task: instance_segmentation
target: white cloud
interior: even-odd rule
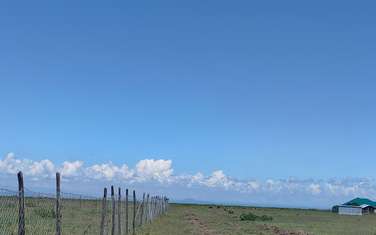
[[[146,159],[138,162],[136,166],[136,172],[139,179],[144,180],[148,180],[152,179],[160,181],[164,181],[169,179],[173,172],[172,165],[172,161],[170,160],[162,160]]]
[[[268,198],[273,201],[274,199],[288,196],[307,198],[313,198],[319,200],[326,198],[350,198],[355,196],[372,198],[376,193],[376,180],[368,178],[353,178],[320,180],[281,179],[253,180],[244,181],[232,178],[228,176],[221,170],[216,170],[209,175],[205,175],[199,172],[191,175],[182,174],[178,175],[174,174],[171,160],[157,159],[148,159],[140,160],[132,169],[125,164],[117,165],[111,162],[86,166],[83,161],[66,161],[59,165],[54,164],[51,160],[46,159],[38,161],[17,158],[13,153],[8,153],[0,162],[0,174],[15,174],[19,171],[23,171],[24,175],[33,180],[49,179],[54,178],[56,171],[60,171],[65,180],[80,181],[93,181],[98,180],[132,184],[155,185],[159,183],[168,183],[169,187],[174,187],[210,190],[222,190],[229,193],[238,193],[238,195],[249,195],[249,198]]]
[[[123,180],[131,178],[134,174],[132,170],[129,169],[127,165],[117,166],[110,162],[111,163],[101,164],[97,164],[90,167],[86,168],[86,176],[90,178],[98,179],[102,179],[113,180],[118,179]]]
[[[321,193],[321,186],[319,184],[313,183],[309,185],[308,187],[309,193],[310,191],[313,195],[317,195]]]
[[[71,162],[65,161],[66,162],[63,162],[61,170],[60,168],[61,175],[65,177],[76,176],[80,173],[81,168],[83,165],[83,161],[75,161]]]
[[[49,160],[33,161],[25,159],[17,159],[13,153],[10,153],[6,155],[6,157],[2,160],[0,160],[0,172],[6,173],[15,174],[19,171],[23,171],[25,175],[33,176],[37,177],[39,176],[44,177],[48,177],[55,173],[55,167],[53,163]]]

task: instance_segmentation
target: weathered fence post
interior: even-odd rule
[[[60,174],[58,171],[56,174],[56,235],[61,235],[61,208],[60,203],[61,203],[60,199],[61,187],[61,183]]]
[[[134,189],[133,192],[133,214],[132,229],[132,234],[135,235],[135,228],[136,212],[136,193]]]
[[[119,186],[118,191],[118,210],[117,208],[118,212],[118,235],[121,235],[122,234],[121,225],[121,189]]]
[[[115,212],[116,214],[115,209],[116,209],[115,202],[114,190],[114,186],[111,186],[111,193],[112,209],[112,220],[111,235],[115,235]]]
[[[146,215],[145,222],[147,223],[149,222],[150,214],[149,199],[149,194],[147,194],[146,205]]]
[[[145,193],[143,193],[143,198],[141,206],[141,211],[140,222],[140,226],[142,226],[143,222],[144,214],[145,204],[144,206],[145,200]]]
[[[101,220],[100,231],[100,235],[104,235],[105,233],[105,224],[107,208],[107,188],[104,188],[104,194],[102,202]]]
[[[24,197],[24,187],[23,174],[20,170],[17,175],[18,179],[18,202],[19,206],[18,219],[18,235],[25,235],[25,215],[24,210],[25,206]]]
[[[166,213],[165,212],[165,208],[164,199],[164,195],[161,199],[162,207],[162,214]]]
[[[128,204],[128,189],[126,189],[126,193],[125,206],[126,207],[125,210],[126,208],[125,215],[125,222],[126,220],[125,227],[126,233],[124,234],[128,235],[129,229],[129,221],[128,223],[129,219]]]
[[[152,222],[154,215],[153,207],[154,201],[154,196],[151,197],[150,208],[150,222]]]

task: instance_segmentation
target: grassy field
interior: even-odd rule
[[[327,211],[294,209],[260,208],[225,206],[193,205],[171,204],[168,214],[158,218],[149,224],[137,229],[137,235],[161,235],[200,234],[204,235],[247,234],[274,235],[298,235],[317,234],[360,235],[365,234],[376,235],[376,215],[356,216],[341,216]],[[101,202],[94,200],[63,200],[62,215],[62,222],[63,234],[69,235],[74,234],[99,234],[99,229]],[[47,234],[54,234],[55,224],[54,199],[43,199],[29,198],[25,200],[26,212],[26,234],[42,235]],[[2,197],[0,201],[0,235],[17,234],[17,214],[18,210],[16,198]],[[107,234],[109,234],[111,221],[111,209],[109,203],[107,221]],[[122,213],[122,226],[124,235],[125,222],[124,213]],[[132,215],[132,206],[128,214]],[[241,220],[241,218],[247,218],[252,220]]]
[[[99,234],[100,230],[101,212],[101,200],[80,200],[62,199],[62,228],[63,234],[69,235],[74,234],[85,234],[89,235],[94,234]],[[55,225],[56,221],[55,206],[55,199],[39,198],[25,198],[25,225],[26,235],[50,235],[55,234]],[[0,235],[10,235],[17,234],[18,228],[18,205],[16,197],[0,197]],[[106,234],[110,234],[111,220],[111,204],[109,200],[108,204],[106,220],[105,226]],[[125,228],[125,204],[122,202],[122,227]],[[131,218],[133,211],[132,205],[129,205],[129,228],[131,228]]]
[[[283,235],[288,234],[292,235],[297,234],[325,234],[348,235],[371,235],[376,234],[376,215],[354,216],[341,216],[328,211],[293,209],[262,208],[202,206],[196,205],[177,205],[175,204],[170,206],[168,215],[157,219],[153,224],[143,227],[139,234],[146,235],[160,235],[199,234],[207,235],[234,234],[244,234]],[[265,215],[274,218],[270,221],[240,221],[240,215],[250,213],[259,216]]]

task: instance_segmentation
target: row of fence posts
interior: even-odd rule
[[[151,195],[143,193],[143,198],[141,204],[137,207],[136,193],[133,189],[133,198],[132,231],[129,227],[129,190],[126,188],[125,195],[125,234],[128,235],[131,231],[133,235],[136,234],[136,216],[140,211],[140,226],[146,223],[150,223],[157,217],[166,213],[169,206],[167,197],[155,196],[149,197]],[[122,235],[121,201],[122,202],[121,188],[118,188],[118,192],[117,203],[115,197],[114,186],[111,186],[111,195],[112,213],[111,235]],[[18,235],[25,235],[25,204],[24,181],[23,174],[20,170],[17,175],[18,179],[18,203],[19,207],[18,216]],[[61,186],[60,173],[56,173],[56,201],[55,205],[56,223],[56,235],[62,235],[61,194]],[[100,235],[105,235],[105,226],[107,215],[107,188],[104,188],[104,192],[102,202],[100,228]],[[117,212],[117,234],[115,234],[116,214],[116,210]],[[82,198],[80,195],[80,208]]]
[[[136,217],[140,212],[140,227],[144,224],[150,223],[157,217],[166,213],[168,209],[168,200],[166,197],[154,196],[152,197],[148,194],[143,193],[142,201],[137,207],[137,203],[136,193],[133,189],[133,200],[132,229],[129,228],[129,191],[130,190],[126,189],[125,194],[125,234],[129,234],[131,231],[133,235],[136,233]],[[115,191],[114,186],[111,186],[111,204],[112,208],[111,219],[111,235],[122,235],[122,230],[121,205],[122,199],[121,188],[118,188],[118,192],[117,203],[115,197]],[[107,194],[107,188],[104,188],[104,192],[102,202],[101,220],[100,227],[100,235],[105,235],[105,224],[107,216],[108,201]],[[115,230],[116,225],[116,220],[117,222],[117,234]],[[117,221],[116,219],[116,210],[117,211]]]

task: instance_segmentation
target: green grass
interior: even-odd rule
[[[179,205],[175,204],[170,206],[170,210],[166,216],[158,218],[153,224],[143,227],[139,234],[148,235],[164,235],[169,234],[173,235],[186,234],[203,234],[207,235],[234,234],[258,234],[262,235],[283,234],[325,234],[348,235],[372,235],[376,234],[376,215],[354,216],[341,216],[328,211],[296,209],[262,208],[236,207],[225,207],[190,205]],[[249,213],[260,217],[265,216],[272,217],[272,220],[260,221],[242,221],[239,216]]]
[[[158,218],[151,224],[138,228],[137,235],[171,235],[190,234],[219,235],[232,234],[237,235],[250,234],[267,235],[298,234],[302,235],[307,234],[370,235],[376,235],[376,215],[356,216],[341,216],[327,211],[295,209],[261,208],[226,206],[194,205],[171,204],[169,212],[164,216]],[[63,234],[99,234],[101,202],[94,200],[62,200],[62,226]],[[26,234],[54,234],[55,222],[54,200],[48,199],[27,198],[25,202],[26,208]],[[16,198],[0,197],[0,235],[17,234],[17,218],[18,208]],[[111,221],[111,209],[109,204],[106,225],[109,233]],[[122,227],[124,232],[125,223],[123,210],[122,217]],[[130,219],[132,214],[132,207],[129,212]]]
[[[63,234],[71,235],[72,234],[99,234],[100,230],[101,212],[101,200],[70,200],[62,199],[62,230]],[[37,198],[25,198],[25,229],[27,235],[35,235],[54,234],[56,221],[55,216],[55,199]],[[17,234],[18,224],[18,202],[16,197],[0,197],[0,235],[10,235]],[[107,218],[105,225],[106,234],[109,234],[111,223],[111,203],[108,201]],[[125,228],[125,204],[122,202],[122,227]],[[131,205],[129,207],[129,218],[131,219],[133,209]],[[129,227],[131,227],[131,223],[129,220]]]

